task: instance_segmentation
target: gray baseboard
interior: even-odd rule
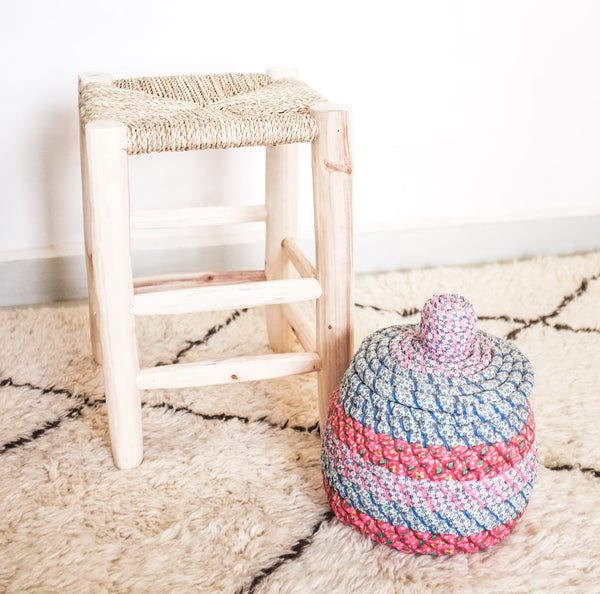
[[[533,221],[469,225],[366,233],[358,233],[355,238],[355,266],[358,273],[449,265],[463,265],[544,255],[557,255],[600,250],[600,216]],[[0,306],[31,304],[78,299],[86,297],[86,277],[83,256],[68,256],[57,258],[33,259],[0,263]],[[263,267],[264,247],[258,243],[246,245],[233,245],[218,247],[183,248],[135,253],[133,259],[134,275],[139,276],[213,270],[258,269]],[[311,240],[306,238],[299,241],[309,257],[313,258],[314,250]]]

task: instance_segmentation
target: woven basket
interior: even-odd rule
[[[534,437],[534,421],[528,397],[534,384],[531,363],[514,345],[476,329],[477,318],[470,303],[459,295],[436,295],[424,306],[420,325],[393,326],[371,334],[362,343],[331,402],[323,440],[322,460],[324,485],[332,509],[340,520],[376,541],[406,552],[442,555],[476,551],[491,546],[508,535],[526,508],[537,472],[538,460]]]

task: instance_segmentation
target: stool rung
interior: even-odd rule
[[[134,295],[132,309],[133,315],[155,315],[187,313],[245,308],[317,299],[322,293],[320,285],[316,279],[305,279],[301,278],[258,282],[252,282],[230,285],[208,286],[140,294]]]
[[[142,277],[134,280],[134,294],[140,294],[161,291],[206,286],[228,285],[246,282],[251,282],[266,281],[265,270],[243,270],[241,271],[230,271],[210,272],[183,274],[166,275],[151,277]]]
[[[141,389],[181,388],[268,379],[316,371],[321,368],[321,360],[317,353],[304,353],[295,353],[272,354],[253,356],[244,356],[218,360],[207,360],[202,362],[178,364],[146,368],[139,371],[137,377],[137,386]]]
[[[135,211],[131,213],[131,226],[135,229],[149,229],[182,228],[236,224],[262,221],[266,220],[266,209],[264,205],[252,205],[250,206],[216,206],[176,209],[164,209]]]
[[[316,269],[304,254],[295,240],[291,237],[287,237],[282,240],[281,246],[286,256],[290,261],[302,278],[316,278]]]
[[[316,332],[315,321],[311,324],[298,308],[298,305],[289,303],[282,305],[284,315],[289,325],[305,351],[309,352],[316,351]]]

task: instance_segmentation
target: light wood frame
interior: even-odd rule
[[[93,121],[80,129],[84,228],[93,358],[103,366],[113,459],[117,468],[132,468],[142,463],[143,451],[140,390],[231,383],[318,371],[318,405],[320,426],[324,429],[330,396],[348,367],[353,352],[352,173],[349,109],[325,102],[310,110],[320,130],[312,145],[312,165],[315,230],[316,268],[305,256],[296,242],[297,222],[298,145],[266,146],[266,187],[265,205],[239,207],[214,207],[130,213],[126,124],[110,121]],[[139,369],[134,319],[136,315],[163,314],[265,305],[269,343],[275,354]],[[266,232],[265,271],[216,272],[133,279],[131,267],[130,228],[155,228],[229,224],[265,220]],[[111,84],[111,75],[91,73],[79,76],[79,87],[89,83]],[[316,323],[292,302],[316,299]],[[296,69],[274,68],[267,72],[274,79],[298,76]],[[294,346],[294,334],[306,352],[290,352]]]
[[[128,159],[126,148],[126,125],[110,121],[96,121],[87,124],[85,134],[87,166],[87,207],[90,223],[88,231],[92,250],[91,262],[93,287],[95,292],[97,335],[100,344],[113,457],[118,468],[131,468],[140,464],[143,456],[140,394],[137,387],[138,358],[134,319],[131,309],[133,298],[133,282],[130,254]]]
[[[350,362],[353,352],[353,316],[352,181],[353,167],[351,154],[350,125],[350,113],[346,107],[324,102],[310,111],[317,122],[319,133],[312,146],[312,167],[317,278],[322,289],[322,295],[317,301],[316,324],[316,347],[323,364],[318,378],[319,406],[319,418],[322,429],[325,425],[330,396],[339,384]]]

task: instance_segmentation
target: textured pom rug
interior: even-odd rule
[[[0,310],[0,592],[431,592],[591,592],[600,590],[600,253],[466,268],[445,268],[358,277],[356,292],[356,344],[368,332],[393,324],[418,322],[420,306],[435,292],[459,292],[473,302],[481,329],[514,341],[533,363],[537,380],[531,399],[536,416],[541,470],[528,508],[511,535],[495,547],[479,553],[449,557],[410,556],[374,543],[340,523],[328,509],[321,481],[314,375],[230,386],[144,393],[145,461],[138,470],[116,471],[110,456],[101,372],[90,357],[86,304]],[[145,365],[268,352],[262,310],[139,319],[141,361]]]

